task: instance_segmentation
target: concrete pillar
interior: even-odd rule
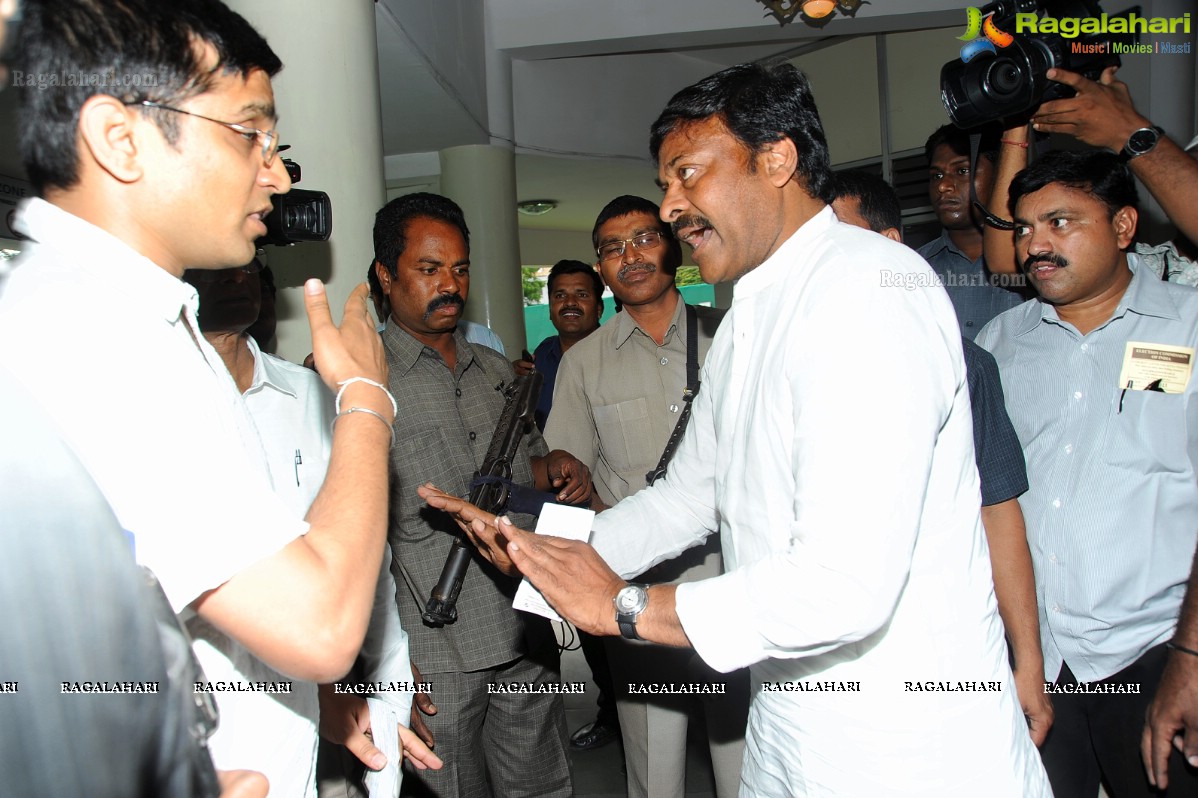
[[[373,255],[372,231],[374,214],[385,201],[379,80],[376,38],[375,4],[362,0],[332,3],[326,0],[226,0],[229,6],[246,18],[266,38],[285,65],[273,82],[282,143],[293,145],[284,155],[302,166],[302,180],[297,187],[328,192],[333,205],[333,232],[329,242],[267,248],[266,258],[279,284],[278,354],[288,360],[301,361],[311,349],[310,333],[303,307],[302,284],[310,276],[326,281],[334,319],[339,321],[345,300],[356,285],[363,282]]]
[[[441,175],[441,193],[457,202],[462,207],[471,235],[471,285],[464,318],[490,326],[501,338],[509,357],[516,357],[526,345],[520,268],[521,264],[516,205],[515,157],[510,147],[487,145],[464,145],[440,151]]]

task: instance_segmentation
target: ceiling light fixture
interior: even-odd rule
[[[815,19],[819,19],[828,16],[835,10],[836,4],[834,0],[807,0],[801,4],[803,14]]]
[[[555,209],[558,205],[558,201],[545,199],[539,200],[531,200],[519,202],[517,205],[518,212],[524,215],[531,216],[541,216]]]
[[[766,17],[772,15],[782,25],[793,21],[800,13],[809,24],[816,20],[822,20],[819,24],[837,10],[843,15],[852,17],[866,0],[757,0],[767,7]]]

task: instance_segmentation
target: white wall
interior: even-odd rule
[[[890,95],[891,150],[898,151],[923,147],[927,138],[934,129],[950,121],[940,99],[940,70],[943,64],[959,57],[961,42],[955,37],[961,34],[961,28],[955,27],[886,35],[887,68],[886,73]]]
[[[791,60],[809,79],[828,141],[832,163],[842,163],[878,156],[881,152],[879,97],[874,36],[865,36],[827,47]]]
[[[534,265],[538,266],[551,265],[562,259],[580,260],[587,263],[594,263],[596,256],[591,244],[590,228],[584,231],[568,231],[520,228],[521,261],[525,265]]]
[[[591,57],[513,62],[513,96],[516,124],[516,140],[525,148],[584,154],[617,155],[648,160],[648,128],[676,91],[716,71],[720,66],[681,54],[659,54]]]

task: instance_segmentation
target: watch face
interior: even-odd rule
[[[1130,136],[1126,146],[1128,150],[1134,154],[1141,154],[1150,151],[1157,143],[1159,136],[1155,129],[1145,128],[1136,131]]]
[[[616,597],[616,605],[618,610],[622,613],[629,613],[637,611],[643,608],[644,604],[647,603],[644,589],[637,586],[627,586],[619,591]]]

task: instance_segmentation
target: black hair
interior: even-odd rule
[[[796,172],[803,180],[808,194],[827,202],[830,198],[831,169],[826,137],[806,76],[793,65],[783,64],[770,68],[757,64],[741,64],[716,73],[675,94],[651,128],[650,152],[656,164],[664,138],[685,125],[717,117],[734,137],[752,153],[760,152],[769,144],[788,137],[794,144],[799,158]]]
[[[382,292],[382,287],[375,268],[375,261],[371,261],[366,276],[369,290],[372,295]]]
[[[901,201],[892,186],[879,176],[861,171],[841,171],[834,174],[833,183],[834,199],[851,198],[858,200],[860,213],[874,232],[881,232],[889,228],[902,229],[902,214]]]
[[[419,192],[401,196],[389,202],[377,212],[373,232],[375,260],[383,265],[394,278],[397,274],[398,261],[406,247],[406,227],[413,218],[427,218],[448,223],[459,230],[469,251],[469,232],[461,208],[454,202],[446,197],[428,192]]]
[[[603,307],[603,297],[604,287],[602,279],[593,266],[578,260],[563,259],[554,264],[547,277],[547,291],[552,295],[554,282],[559,277],[570,274],[585,274],[591,279],[593,287],[593,293],[596,298],[599,311],[602,315]]]
[[[390,315],[390,297],[383,289],[375,268],[376,262],[372,260],[368,268],[366,277],[368,285],[370,297],[380,321],[385,321]]]
[[[41,195],[48,188],[70,188],[80,179],[76,138],[80,111],[90,96],[109,95],[129,104],[149,100],[170,106],[208,91],[218,74],[246,76],[255,69],[273,77],[283,65],[264,38],[242,17],[216,0],[24,0],[16,52],[12,64],[13,83],[24,88],[20,93],[20,152],[34,190]],[[170,145],[178,144],[177,114],[148,108],[143,112],[154,118]],[[212,46],[218,62],[209,68],[202,45]]]
[[[675,238],[671,226],[660,219],[660,207],[650,200],[634,195],[622,195],[608,202],[598,215],[592,231],[592,244],[597,250],[599,246],[599,231],[602,225],[611,220],[635,213],[643,213],[653,217],[663,237],[663,242],[668,249],[662,263],[662,268],[667,274],[674,275],[682,262],[682,251],[680,242]]]
[[[925,157],[931,165],[934,150],[941,145],[946,145],[959,156],[969,156],[971,152],[970,141],[970,134],[980,134],[979,147],[979,156],[985,156],[992,164],[997,161],[1002,131],[996,123],[990,123],[968,130],[963,130],[952,124],[945,124],[935,130],[925,142]]]
[[[1106,205],[1110,219],[1122,207],[1138,207],[1138,193],[1130,171],[1116,154],[1104,151],[1094,150],[1081,152],[1055,150],[1048,153],[1014,176],[1009,193],[1009,203],[1012,213],[1020,197],[1039,190],[1054,182],[1090,193]]]

